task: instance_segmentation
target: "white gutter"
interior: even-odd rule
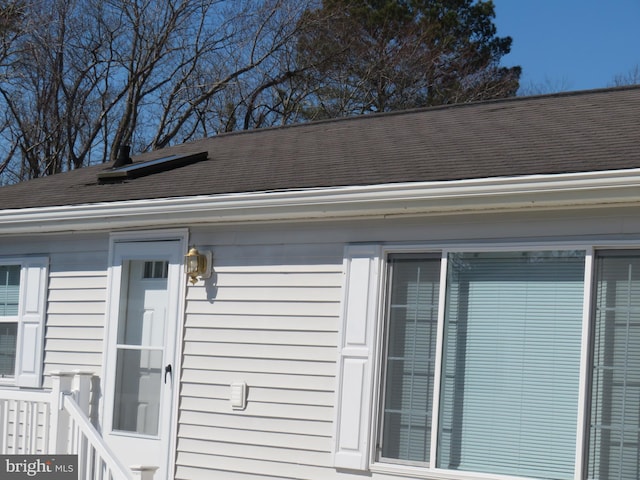
[[[424,182],[343,187],[154,199],[52,207],[0,210],[0,234],[35,233],[96,230],[258,221],[309,220],[407,214],[433,214],[563,208],[591,207],[621,204],[629,205],[640,204],[640,169],[586,173],[511,177],[438,182]]]

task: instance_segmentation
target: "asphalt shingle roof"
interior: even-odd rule
[[[98,183],[97,173],[111,166],[103,164],[0,188],[0,209],[10,209],[200,195],[423,181],[442,181],[463,179],[626,169],[640,167],[640,86],[635,86],[448,106],[350,118],[221,135],[133,157],[135,162],[175,155],[208,151],[206,161],[117,183]]]

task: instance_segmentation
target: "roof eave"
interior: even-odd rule
[[[509,211],[525,209],[557,209],[640,204],[640,168],[597,172],[493,178],[437,182],[423,182],[294,190],[170,198],[8,210],[0,210],[0,230],[4,234],[48,233],[78,231],[89,231],[245,222],[302,221],[397,215],[431,215]]]

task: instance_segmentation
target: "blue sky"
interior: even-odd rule
[[[553,91],[580,90],[612,86],[615,75],[628,73],[636,67],[640,68],[640,0],[494,0],[496,15],[495,21],[499,36],[511,36],[513,40],[511,53],[503,58],[503,65],[520,65],[523,69],[521,89],[540,89],[545,93]]]

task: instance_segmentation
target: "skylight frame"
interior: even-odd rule
[[[131,163],[117,168],[108,169],[98,173],[97,176],[98,180],[103,182],[124,180],[136,178],[174,169],[208,159],[208,151],[189,154],[174,154],[142,162]]]

